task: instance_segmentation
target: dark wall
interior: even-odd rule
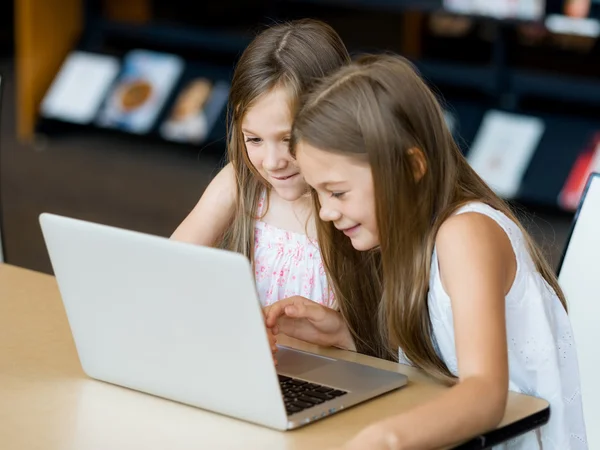
[[[14,0],[0,0],[0,57],[3,57],[13,55],[14,51]]]

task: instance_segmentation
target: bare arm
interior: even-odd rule
[[[174,240],[208,246],[214,246],[223,234],[234,215],[235,210],[236,190],[235,175],[232,167],[229,163],[213,179],[194,208],[170,237]]]
[[[508,392],[508,364],[505,316],[505,296],[513,282],[516,270],[515,258],[509,239],[500,227],[490,218],[478,214],[468,213],[452,217],[442,226],[436,240],[440,272],[444,288],[451,300],[454,323],[459,375],[458,383],[438,398],[412,410],[367,428],[345,447],[349,449],[372,448],[393,450],[440,448],[467,439],[497,426],[504,414]]]

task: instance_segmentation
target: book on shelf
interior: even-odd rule
[[[511,199],[517,196],[524,175],[539,144],[545,129],[544,121],[537,117],[508,113],[496,110],[490,110],[485,113],[484,117],[467,157],[468,161],[475,170],[497,194],[506,199]]]
[[[84,125],[91,123],[94,119],[111,86],[118,74],[121,64],[118,58],[107,55],[78,51],[73,51],[67,56],[42,101],[40,111],[40,115],[44,118]]]
[[[130,133],[145,134],[151,131],[169,96],[172,92],[184,69],[184,63],[183,59],[175,55],[144,50],[132,50],[124,57],[122,71],[107,98],[96,120],[96,124],[101,127],[116,128]]]
[[[593,136],[588,145],[578,156],[559,195],[558,203],[561,208],[570,211],[576,211],[587,182],[589,175],[593,172],[600,172],[600,131]]]

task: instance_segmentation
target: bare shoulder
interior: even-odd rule
[[[512,248],[507,234],[497,222],[488,216],[480,213],[472,212],[453,215],[445,221],[441,226],[436,237],[436,244],[439,249],[451,249],[458,246],[469,245],[467,246],[498,248],[507,246]]]
[[[443,285],[451,289],[456,280],[473,277],[487,277],[496,278],[502,285],[504,290],[508,291],[513,282],[516,270],[516,261],[515,254],[508,236],[501,226],[494,220],[486,215],[474,212],[469,212],[453,216],[446,220],[440,228],[436,237],[436,245],[441,277]]]
[[[204,245],[214,245],[226,229],[234,215],[237,192],[236,178],[232,165],[228,164],[215,176],[206,189],[197,204],[172,235],[172,239]]]
[[[224,199],[227,199],[231,201],[235,201],[236,193],[236,176],[232,164],[228,163],[212,180],[206,193],[212,193]]]
[[[226,180],[230,183],[235,184],[235,174],[233,166],[231,163],[227,163],[219,172],[215,177],[215,180],[218,179],[225,181]]]

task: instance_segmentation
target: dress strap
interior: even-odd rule
[[[259,197],[259,200],[256,211],[257,219],[261,218],[264,212],[265,207],[267,190],[263,189]]]

